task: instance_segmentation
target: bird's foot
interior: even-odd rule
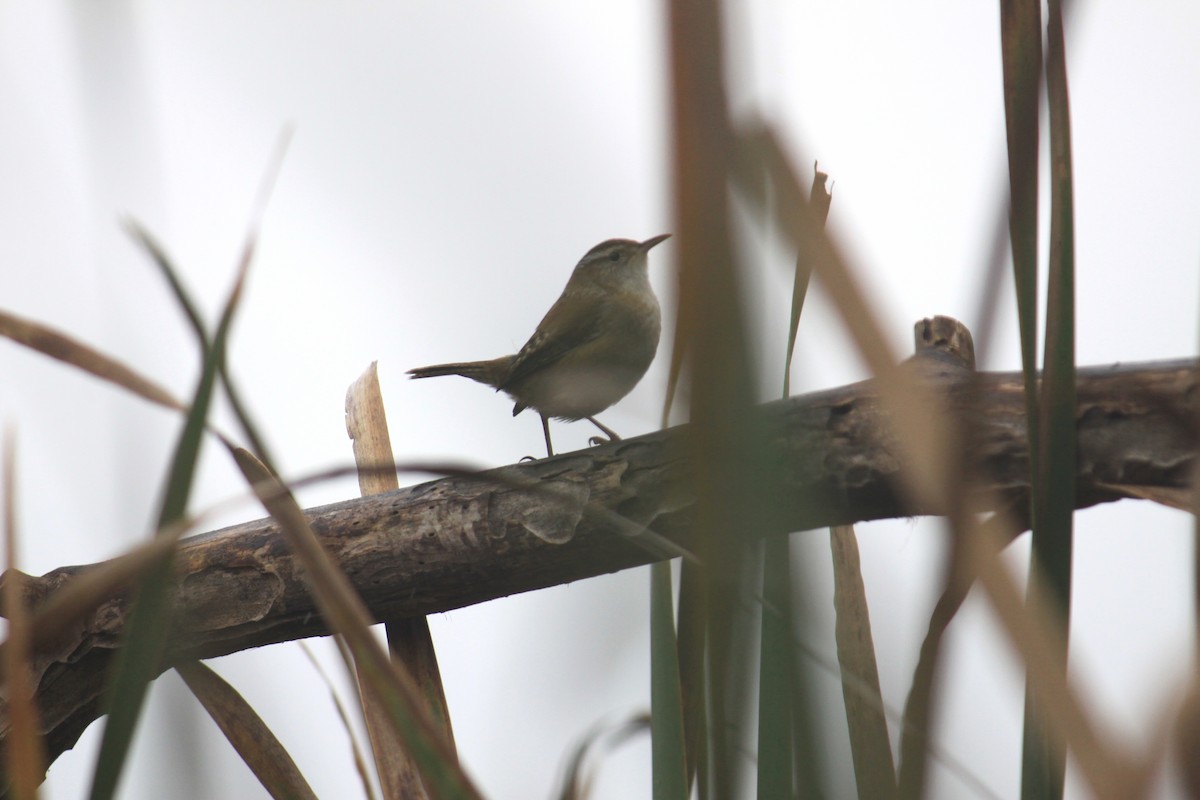
[[[589,439],[589,444],[593,446],[607,444],[622,439],[616,432],[601,423],[593,417],[590,416],[585,418],[594,424],[605,436],[594,436]]]
[[[588,441],[589,446],[599,446],[622,440],[622,437],[610,431],[608,436],[600,436],[598,435],[590,437]]]

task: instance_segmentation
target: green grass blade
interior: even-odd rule
[[[148,569],[137,591],[124,643],[114,657],[110,682],[103,700],[107,716],[90,793],[93,800],[107,800],[113,796],[128,754],[150,682],[158,673],[171,621],[172,552]],[[193,326],[203,352],[203,365],[200,379],[174,454],[155,532],[163,536],[185,517],[213,393],[224,364],[227,339],[239,304],[257,240],[259,217],[255,217],[250,227],[237,273],[212,340],[205,340],[203,324],[165,254],[150,242],[151,255],[167,276]],[[257,207],[259,216],[279,170],[287,139],[285,135],[263,183]]]
[[[791,394],[790,376],[799,322],[813,270],[813,262],[808,248],[801,246],[798,250],[795,266],[789,330],[784,369],[783,386],[783,397],[787,398]],[[811,189],[810,200],[812,214],[805,217],[806,222],[816,225],[819,221],[822,226],[827,218],[831,200],[831,194],[826,187],[828,174],[814,169],[814,178]]]
[[[705,682],[705,604],[703,571],[699,564],[689,563],[686,559],[681,561],[677,637],[686,763],[689,789],[694,779],[700,783],[700,798],[707,795],[707,770],[706,766],[707,718],[704,706]]]
[[[1065,625],[1070,605],[1071,532],[1074,506],[1076,457],[1075,288],[1073,175],[1069,105],[1063,34],[1061,0],[1050,0],[1049,11],[1047,72],[1051,130],[1051,209],[1049,282],[1047,296],[1047,328],[1042,397],[1043,443],[1038,457],[1046,473],[1042,488],[1043,521],[1053,535],[1041,556],[1051,588],[1057,597]]]
[[[679,672],[679,663],[675,629],[672,579],[670,561],[662,561],[651,565],[651,595],[650,602],[652,777],[652,795],[655,800],[686,800],[688,788],[684,742],[682,699]]]
[[[198,308],[165,250],[158,242],[136,219],[130,218],[125,221],[125,227],[128,234],[137,241],[150,256],[152,261],[162,274],[201,345],[209,340],[208,331]]]
[[[792,630],[792,590],[790,552],[786,535],[768,538],[763,544],[763,595],[765,602],[762,611],[760,650],[757,788],[759,800],[793,796],[793,772],[792,687],[795,665],[793,657]]]
[[[1069,101],[1061,1],[1050,0],[1048,7],[1046,78],[1050,121],[1051,203],[1049,277],[1043,383],[1039,403],[1039,480],[1035,484],[1033,547],[1031,570],[1044,580],[1052,597],[1040,598],[1031,592],[1030,603],[1033,612],[1050,613],[1058,622],[1063,635],[1055,655],[1065,673],[1070,611],[1076,448],[1073,177]],[[1027,690],[1023,755],[1022,796],[1028,800],[1056,800],[1062,797],[1066,757],[1063,743],[1052,738],[1040,718],[1035,695]]]
[[[1010,191],[1009,224],[1014,273],[1030,442],[1032,449],[1037,439],[1036,387],[1038,198],[1039,84],[1042,68],[1041,9],[1040,0],[1001,0],[1001,44]],[[1036,468],[1031,457],[1034,482],[1036,486]]]
[[[762,608],[760,637],[757,788],[759,798],[789,797],[794,794],[794,779],[799,779],[803,797],[820,797],[822,786],[820,763],[813,752],[807,722],[810,711],[807,695],[807,683],[799,678],[806,673],[793,657],[794,601],[790,539],[776,536],[763,542]],[[782,393],[785,400],[791,393],[791,369],[799,323],[814,267],[813,249],[803,242],[797,247]],[[827,186],[828,175],[814,168],[814,176],[810,191],[810,213],[804,215],[802,223],[809,237],[819,236],[828,215],[831,199]]]
[[[171,620],[172,551],[147,571],[138,589],[124,643],[114,657],[112,678],[104,699],[107,717],[90,793],[93,800],[106,800],[113,796],[125,763],[150,682],[158,674]],[[231,324],[238,304],[245,275],[244,267],[235,281],[213,341],[206,346],[203,371],[174,454],[156,529],[160,534],[184,517],[204,433],[207,415]]]
[[[206,342],[209,338],[206,326],[195,303],[165,250],[136,220],[130,219],[126,221],[126,231],[144,247],[163,276],[199,341]],[[228,363],[223,359],[220,365],[221,384],[238,420],[249,418],[236,386],[228,372]],[[254,427],[243,426],[244,432],[253,452],[257,453],[264,463],[272,463],[263,440]],[[286,130],[279,142],[273,161],[272,170],[277,170],[288,140],[288,134]],[[249,249],[243,254],[243,264],[249,255]]]

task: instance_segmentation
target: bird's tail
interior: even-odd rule
[[[441,364],[412,369],[407,372],[413,378],[425,378],[449,375],[460,375],[495,388],[502,384],[511,370],[512,356],[508,356],[487,361],[464,362]]]

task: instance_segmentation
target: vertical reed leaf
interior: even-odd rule
[[[170,626],[172,609],[171,588],[173,558],[171,553],[146,572],[138,588],[124,642],[114,657],[111,682],[103,702],[108,716],[101,742],[90,794],[93,800],[105,800],[113,796],[127,757],[149,684],[158,673]],[[240,296],[246,270],[244,262],[225,306],[219,326],[212,342],[201,342],[204,354],[202,374],[174,454],[156,529],[160,534],[184,517],[218,370],[223,359],[226,340]]]
[[[1036,610],[1039,605],[1057,621],[1063,639],[1054,643],[1059,666],[1065,671],[1069,628],[1076,445],[1075,419],[1076,415],[1074,315],[1074,263],[1073,178],[1069,102],[1061,1],[1050,0],[1048,7],[1046,77],[1050,123],[1051,203],[1049,273],[1043,385],[1039,399],[1039,439],[1037,445],[1038,481],[1034,483],[1034,521],[1031,571],[1048,585],[1051,597],[1039,597],[1035,592],[1041,581],[1031,581],[1030,604]],[[1025,800],[1055,800],[1062,797],[1066,755],[1062,741],[1051,737],[1038,715],[1033,694],[1027,688],[1023,756],[1022,793]]]
[[[375,362],[347,390],[345,405],[347,431],[352,441],[361,492],[364,496],[394,490],[398,485],[393,452]],[[390,654],[403,665],[423,694],[428,711],[441,729],[451,750],[456,752],[450,718],[439,667],[427,618],[387,619],[385,625]],[[383,718],[384,709],[356,670],[360,696],[384,797],[390,800],[423,795],[418,769],[405,752],[401,742]]]
[[[1009,179],[1009,228],[1014,272],[1031,453],[1036,453],[1037,430],[1036,395],[1038,198],[1039,84],[1042,69],[1041,12],[1040,0],[1001,0],[1001,46]],[[1032,478],[1036,486],[1035,459],[1031,457]]]
[[[697,505],[695,515],[703,575],[701,582],[705,615],[705,673],[708,746],[709,797],[736,797],[743,761],[740,754],[750,656],[745,628],[736,624],[744,614],[748,557],[744,542],[753,539],[757,516],[766,511],[753,498],[761,450],[747,419],[755,384],[742,314],[740,285],[731,241],[728,194],[732,160],[732,136],[724,86],[720,3],[716,0],[670,0],[668,7],[673,118],[674,202],[679,240],[680,287],[679,308],[687,324],[682,345],[688,354]]]
[[[652,795],[655,800],[686,800],[688,793],[686,755],[684,745],[683,717],[678,654],[675,630],[672,583],[670,561],[659,561],[652,565],[650,571],[651,585],[650,610],[652,774]]]
[[[792,635],[792,602],[789,542],[787,536],[773,536],[763,542],[763,599],[760,648],[757,795],[760,800],[793,796],[793,779],[792,682],[794,674]]]
[[[93,800],[105,800],[113,796],[124,765],[150,681],[157,676],[171,621],[172,552],[147,570],[137,590],[124,643],[114,657],[110,682],[103,700],[108,716],[102,738],[91,790]],[[184,518],[213,393],[224,365],[226,343],[257,242],[261,214],[281,166],[289,136],[286,130],[278,143],[260,189],[233,285],[212,339],[206,338],[200,317],[166,258],[147,236],[143,238],[155,262],[163,269],[197,336],[202,356],[202,372],[173,458],[155,534],[164,537]]]
[[[813,271],[813,264],[809,248],[802,243],[797,252],[794,275],[787,349],[786,348],[783,384],[783,398],[790,397],[790,377],[798,326]],[[811,189],[810,198],[811,214],[806,216],[803,222],[805,226],[819,224],[823,225],[827,217],[831,201],[831,194],[826,187],[828,177],[827,173],[816,170],[814,164],[814,178]],[[816,231],[809,231],[810,235],[817,235]]]
[[[808,695],[807,666],[795,658],[794,637],[797,616],[790,539],[784,536],[773,536],[763,543],[762,595],[764,602],[761,619],[760,648],[758,752],[758,798],[787,797],[797,793],[802,797],[820,797],[823,791],[820,764],[813,750],[814,741],[807,724],[812,708]],[[785,399],[790,395],[791,368],[799,322],[813,270],[812,249],[806,240],[797,246],[782,394]],[[828,175],[815,169],[810,192],[809,211],[800,222],[809,239],[820,235],[830,207],[831,196],[826,187]]]
[[[889,800],[897,796],[897,785],[889,735],[884,711],[864,583],[862,578],[857,541],[852,526],[835,526],[829,531],[834,564],[837,651],[842,674],[843,693],[859,800]]]

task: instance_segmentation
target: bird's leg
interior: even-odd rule
[[[608,438],[596,437],[589,438],[589,444],[598,445],[621,440],[621,437],[612,430],[598,421],[598,420],[591,416],[585,418],[599,428]]]
[[[554,454],[552,447],[549,428],[549,418],[545,415],[541,415],[542,424],[547,451],[547,457],[552,457]]]

